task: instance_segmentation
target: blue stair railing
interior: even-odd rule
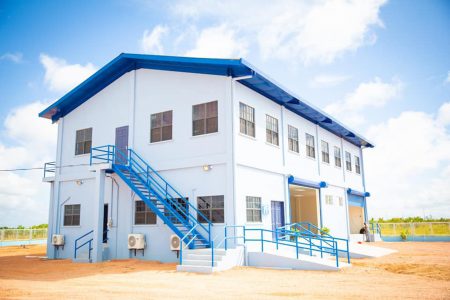
[[[128,149],[125,151],[118,150],[114,145],[107,145],[103,146],[91,148],[90,165],[97,161],[111,163],[112,169],[146,204],[150,209],[158,215],[185,244],[189,243],[189,248],[194,248],[203,247],[207,248],[211,246],[211,230],[212,224],[204,214],[202,213],[185,198],[140,156],[133,149]],[[195,217],[191,212],[197,213]]]
[[[77,253],[79,250],[80,249],[87,245],[88,245],[88,258],[90,262],[91,260],[91,253],[93,249],[92,245],[93,241],[93,238],[91,237],[83,243],[80,245],[78,245],[79,241],[88,236],[92,234],[93,234],[94,230],[92,230],[76,239],[74,243],[75,244],[74,249],[74,259],[78,258],[77,257]],[[107,236],[109,229],[106,229],[103,233],[104,236],[106,232],[106,236],[103,240],[103,243],[108,243],[106,242],[110,239]]]

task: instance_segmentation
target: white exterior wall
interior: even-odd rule
[[[303,179],[328,182],[331,187],[321,190],[321,200],[323,226],[329,227],[335,236],[347,237],[346,187],[363,191],[362,177],[354,173],[354,155],[359,155],[359,148],[345,141],[264,97],[227,77],[142,69],[127,73],[59,121],[57,166],[89,164],[89,155],[75,156],[75,130],[93,127],[93,147],[115,143],[115,128],[129,125],[129,146],[138,153],[196,207],[196,197],[201,196],[225,195],[225,223],[271,229],[270,201],[285,201],[285,220],[289,223],[289,195],[286,175],[290,174]],[[88,165],[75,167],[66,167],[58,170],[52,192],[54,200],[49,220],[50,232],[65,234],[67,246],[57,254],[61,258],[73,258],[73,243],[76,238],[93,229],[94,223],[95,174],[88,171]],[[113,174],[119,185],[119,192],[111,179],[106,178],[104,203],[109,203],[109,219],[113,220],[109,233],[109,258],[128,258],[132,254],[127,248],[128,233],[144,233],[148,242],[144,258],[165,261],[176,261],[176,254],[169,250],[169,238],[173,233],[159,218],[156,225],[134,225],[134,194],[122,180]],[[208,102],[218,100],[219,128],[217,133],[192,137],[192,105]],[[150,144],[150,114],[173,110],[173,140]],[[239,101],[256,108],[256,138],[250,138],[239,133]],[[81,223],[79,227],[63,227],[63,209],[60,210],[57,223],[57,211],[70,196],[66,204],[81,204]],[[246,196],[262,197],[263,212],[261,224],[249,224],[246,220]],[[266,142],[266,114],[279,119],[280,146],[274,146]],[[288,124],[299,128],[299,154],[288,151]],[[305,132],[315,136],[316,148],[316,159],[305,156]],[[321,138],[329,142],[330,164],[321,163],[320,144]],[[344,147],[341,151],[342,157],[342,168],[334,167],[334,145],[341,147],[341,141]],[[345,150],[352,153],[352,173],[345,171]],[[223,235],[223,224],[215,224],[212,237]],[[325,205],[325,197],[328,193],[336,197],[332,207]],[[337,196],[344,196],[344,207],[339,207]],[[212,169],[207,172],[202,170],[202,165],[211,165]],[[82,185],[75,184],[78,179],[84,180]]]
[[[237,181],[236,185],[237,195],[237,216],[244,215],[237,219],[245,221],[245,196],[261,196],[263,205],[269,205],[269,214],[263,218],[265,228],[271,228],[270,200],[285,201],[285,222],[289,222],[290,209],[289,204],[289,195],[285,189],[287,183],[282,179],[287,174],[299,178],[318,182],[323,181],[328,183],[330,187],[321,189],[320,194],[320,219],[322,226],[330,228],[334,236],[347,238],[348,232],[346,188],[351,188],[356,190],[363,191],[362,176],[355,173],[354,156],[359,155],[359,148],[311,122],[284,108],[272,101],[238,83],[235,87],[235,109],[234,120],[237,124],[236,143],[236,162],[239,167],[236,174]],[[246,136],[239,133],[239,101],[255,109],[255,138]],[[278,119],[279,127],[279,146],[275,146],[266,142],[266,114]],[[299,136],[299,153],[290,151],[288,145],[288,125],[297,127]],[[315,140],[315,158],[307,157],[306,152],[306,133],[313,135]],[[322,163],[321,146],[321,140],[328,142],[329,146],[330,163]],[[341,148],[341,168],[335,167],[334,158],[334,146]],[[345,171],[345,151],[349,151],[352,155],[352,172]],[[325,205],[325,195],[331,195],[334,199],[334,205]],[[343,197],[343,206],[339,206],[338,197]],[[253,186],[258,193],[248,194]],[[251,172],[243,169],[251,167]]]

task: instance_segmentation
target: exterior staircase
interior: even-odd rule
[[[208,218],[204,215],[174,188],[155,170],[140,156],[134,150],[130,149],[122,151],[111,145],[96,147],[91,149],[91,159],[90,163],[101,162],[111,163],[112,169],[111,171],[116,173],[157,216],[182,240],[182,243],[189,244],[189,249],[207,248],[211,248],[211,229],[212,225]],[[202,223],[198,221],[198,217],[202,219]]]

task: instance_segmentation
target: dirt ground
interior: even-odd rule
[[[12,247],[0,247],[0,299],[21,299],[25,298],[52,299],[175,299],[196,299],[200,298],[227,299],[290,299],[294,298],[311,299],[335,298],[340,299],[450,299],[450,243],[424,243],[401,242],[397,243],[375,243],[379,246],[395,249],[400,252],[381,258],[352,260],[353,267],[334,272],[279,270],[242,267],[210,275],[175,272],[175,264],[165,264],[134,260],[121,260],[96,264],[75,264],[68,260],[45,260],[36,256],[45,256],[44,246]]]

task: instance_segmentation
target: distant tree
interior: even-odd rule
[[[30,227],[33,229],[44,229],[48,228],[48,224],[38,224],[40,225],[34,225]]]
[[[17,228],[18,229],[24,229],[26,228],[22,225],[18,225]]]

